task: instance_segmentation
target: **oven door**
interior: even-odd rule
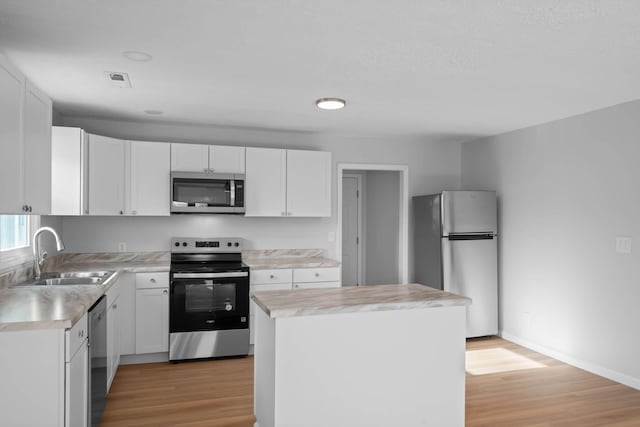
[[[248,328],[249,308],[249,273],[245,271],[238,271],[234,272],[214,273],[172,273],[170,288],[170,332],[183,332]]]

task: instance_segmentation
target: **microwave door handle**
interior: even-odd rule
[[[235,206],[235,181],[236,180],[232,179],[230,181],[230,206],[233,207]]]

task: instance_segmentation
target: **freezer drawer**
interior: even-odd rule
[[[442,238],[443,290],[468,297],[472,299],[472,304],[467,307],[467,337],[475,337],[498,334],[498,300],[497,277],[497,238],[476,240],[451,240]]]
[[[446,236],[457,233],[491,233],[495,234],[497,231],[497,208],[496,193],[492,191],[443,191],[441,202],[442,228],[442,235]]]

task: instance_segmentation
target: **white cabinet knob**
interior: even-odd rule
[[[166,294],[164,295],[168,294],[168,290],[163,290],[163,294]]]
[[[230,304],[226,304],[225,306],[225,310],[227,311],[231,311],[233,308],[234,307]]]

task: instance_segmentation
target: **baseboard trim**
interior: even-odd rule
[[[522,346],[547,356],[597,375],[622,384],[638,390],[640,390],[640,379],[636,378],[630,376],[593,363],[582,360],[521,338],[504,331],[500,331],[499,335],[506,340]]]
[[[169,352],[161,352],[159,353],[152,353],[136,355],[121,355],[120,362],[121,366],[122,365],[150,363],[169,362]]]

